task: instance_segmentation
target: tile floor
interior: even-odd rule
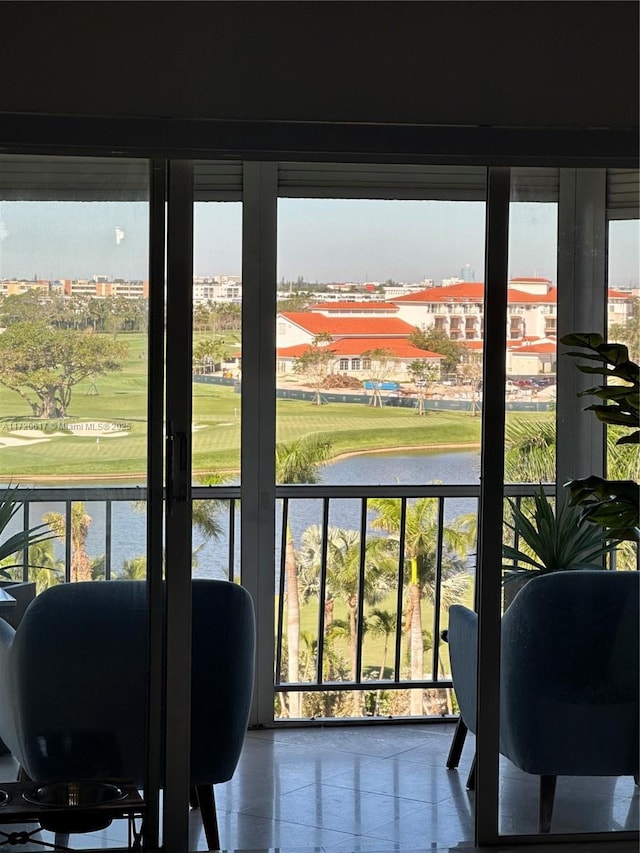
[[[473,751],[473,738],[469,736],[458,771],[446,771],[445,764],[454,725],[432,725],[403,725],[282,729],[249,732],[234,780],[215,788],[221,840],[225,851],[277,851],[285,853],[467,853],[473,848],[473,796],[464,786]],[[558,782],[552,830],[558,832],[639,829],[639,793],[631,778],[578,779],[561,778]],[[500,780],[500,828],[502,833],[535,834],[537,817],[537,781],[503,761]],[[126,821],[115,821],[103,832],[70,837],[73,848],[106,849],[122,845],[126,838]],[[613,840],[601,845],[572,842],[543,850],[559,849],[566,853],[588,849],[589,853],[638,853],[638,844]],[[192,850],[206,849],[198,812],[191,812]],[[0,759],[0,779],[14,779],[15,767],[11,758]],[[18,847],[23,852],[46,849],[31,844]],[[536,845],[525,848],[531,853],[540,848]],[[0,832],[16,828],[0,826]],[[53,840],[44,832],[43,840]]]

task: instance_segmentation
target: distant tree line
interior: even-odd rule
[[[85,296],[75,296],[69,297],[55,296],[45,299],[39,293],[30,292],[23,294],[0,297],[0,326],[7,328],[17,323],[32,322],[44,322],[58,330],[76,330],[81,331],[89,329],[95,332],[107,332],[115,335],[122,332],[145,332],[148,326],[148,300],[143,298],[129,299],[120,296],[100,298]]]

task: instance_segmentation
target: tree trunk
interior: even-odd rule
[[[285,562],[285,567],[287,591],[287,638],[288,660],[288,683],[299,683],[299,646],[300,624],[300,612],[297,567],[293,539],[289,528],[287,527]],[[301,717],[301,694],[291,691],[288,696],[289,714],[291,718]]]
[[[410,589],[411,606],[412,610],[410,632],[411,672],[411,680],[422,680],[424,676],[424,651],[422,633],[420,598],[421,589],[419,583],[412,583]],[[415,690],[411,690],[411,715],[423,715],[423,689]]]
[[[387,653],[388,649],[388,642],[389,634],[385,634],[385,638],[381,663],[378,679],[383,681],[385,674]],[[382,690],[378,689],[375,695],[375,706],[373,712],[376,717],[379,713],[380,702]]]
[[[357,677],[356,670],[356,660],[357,656],[356,647],[357,639],[356,632],[356,617],[357,597],[354,595],[350,595],[348,599],[349,617],[350,643],[350,654],[351,672],[352,680],[355,681]]]
[[[91,566],[91,562],[84,548],[75,547],[72,552],[70,569],[71,579],[73,582],[84,581],[92,581]]]
[[[382,659],[380,668],[379,673],[379,680],[383,680],[385,676],[386,662],[388,647],[388,639],[389,635],[386,633],[384,643]]]
[[[357,668],[357,627],[356,623],[357,605],[357,596],[354,594],[348,597],[349,618],[350,640],[350,652],[351,672],[352,680],[356,681],[358,677]],[[364,695],[362,691],[353,691],[353,714],[357,717],[362,714],[363,707]]]
[[[325,615],[324,627],[325,635],[333,620],[334,602],[333,598],[326,598],[324,607]]]

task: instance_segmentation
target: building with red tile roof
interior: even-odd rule
[[[451,285],[425,288],[387,301],[351,301],[317,302],[307,312],[282,312],[278,314],[277,329],[278,351],[283,363],[294,359],[292,347],[309,346],[316,335],[328,333],[339,356],[356,364],[364,349],[389,348],[403,340],[408,360],[421,357],[410,352],[413,347],[408,339],[416,327],[425,329],[436,328],[476,352],[482,352],[484,327],[484,284],[480,282],[458,282]],[[508,286],[508,307],[507,332],[509,372],[526,375],[555,370],[557,322],[557,289],[548,278],[523,276],[510,279]],[[626,324],[633,308],[634,296],[631,292],[611,288],[608,295],[608,315],[610,323]],[[364,343],[376,339],[376,344]]]
[[[450,338],[461,341],[482,340],[484,321],[484,284],[480,282],[461,282],[445,287],[433,287],[395,298],[393,302],[399,309],[398,315],[412,326],[442,329]],[[534,277],[518,277],[510,279],[508,286],[508,323],[507,336],[510,341],[537,340],[557,333],[557,290],[549,279]],[[608,296],[608,314],[610,323],[626,324],[631,313],[633,304],[633,295],[628,291],[610,289]]]
[[[443,355],[416,348],[408,338],[414,329],[401,321],[390,319],[366,318],[334,319],[319,314],[305,313],[300,314],[282,313],[278,315],[278,345],[289,334],[289,339],[300,338],[304,332],[306,339],[287,346],[278,346],[276,352],[278,374],[293,372],[296,361],[311,348],[313,339],[317,334],[327,333],[333,336],[333,342],[327,345],[335,356],[327,371],[334,374],[348,374],[364,380],[375,359],[371,354],[375,351],[386,351],[389,358],[397,361],[393,377],[400,381],[408,379],[407,367],[414,361],[421,360],[438,367]],[[281,330],[281,322],[285,330]]]
[[[379,314],[386,315],[394,315],[398,313],[398,308],[393,302],[385,301],[354,300],[350,301],[322,302],[310,305],[308,310],[312,312],[324,314],[326,316],[346,316]]]
[[[321,334],[329,334],[334,340],[345,337],[377,337],[387,339],[406,339],[414,332],[414,326],[397,317],[362,316],[348,317],[331,317],[315,312],[280,312],[277,316],[277,336],[278,346],[291,346],[301,343],[311,344],[314,337]]]

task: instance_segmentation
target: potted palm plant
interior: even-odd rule
[[[22,569],[24,560],[17,562],[15,557],[36,544],[54,537],[49,525],[44,523],[11,533],[12,521],[25,503],[19,499],[18,487],[11,484],[0,492],[0,586],[17,602],[11,609],[3,612],[1,617],[16,629],[26,609],[36,595],[36,583],[27,581],[15,580],[13,570]],[[0,755],[5,755],[9,750],[2,740],[0,740]]]
[[[576,347],[581,351],[571,350],[567,355],[597,362],[598,366],[578,364],[578,369],[583,373],[605,377],[605,382],[583,391],[578,396],[594,396],[601,401],[588,406],[585,410],[594,412],[601,422],[618,429],[629,430],[617,438],[616,445],[638,445],[640,441],[640,400],[639,365],[629,359],[628,348],[622,344],[607,342],[597,333],[579,333],[564,336],[560,341],[567,346]],[[571,503],[581,509],[580,518],[602,529],[608,538],[618,543],[627,541],[640,543],[639,501],[638,484],[632,480],[610,480],[593,475],[587,478],[570,480],[566,485],[571,497]]]
[[[506,524],[514,534],[514,546],[504,545],[503,555],[511,563],[503,565],[506,607],[521,584],[534,575],[560,570],[604,568],[604,557],[613,552],[624,542],[640,542],[638,484],[632,480],[610,480],[593,475],[586,478],[572,480],[565,484],[570,498],[560,502],[556,513],[541,489],[534,497],[534,509],[530,516],[510,499],[513,522]],[[630,359],[627,346],[606,341],[595,332],[565,335],[561,340],[564,345],[580,348],[566,353],[572,357],[582,357],[599,365],[578,364],[580,372],[605,377],[605,382],[581,392],[579,396],[596,396],[600,402],[587,407],[602,422],[618,430],[632,430],[617,437],[615,445],[638,445],[640,441],[639,416],[640,385],[639,381],[640,367]]]
[[[530,514],[509,497],[512,520],[504,522],[513,534],[514,545],[503,545],[503,557],[510,562],[502,564],[506,608],[522,584],[532,577],[552,572],[585,569],[601,569],[605,567],[603,558],[615,549],[617,543],[609,541],[601,528],[588,524],[581,517],[580,509],[566,501],[560,501],[555,510],[541,486],[533,497],[534,505]]]
[[[53,538],[53,534],[48,524],[43,523],[26,529],[20,529],[12,533],[12,522],[24,504],[19,495],[19,487],[11,484],[0,492],[0,587],[5,589],[17,601],[16,608],[2,616],[15,628],[29,603],[35,596],[35,583],[15,580],[14,571],[23,567],[23,560],[17,561],[17,555],[38,543]]]

